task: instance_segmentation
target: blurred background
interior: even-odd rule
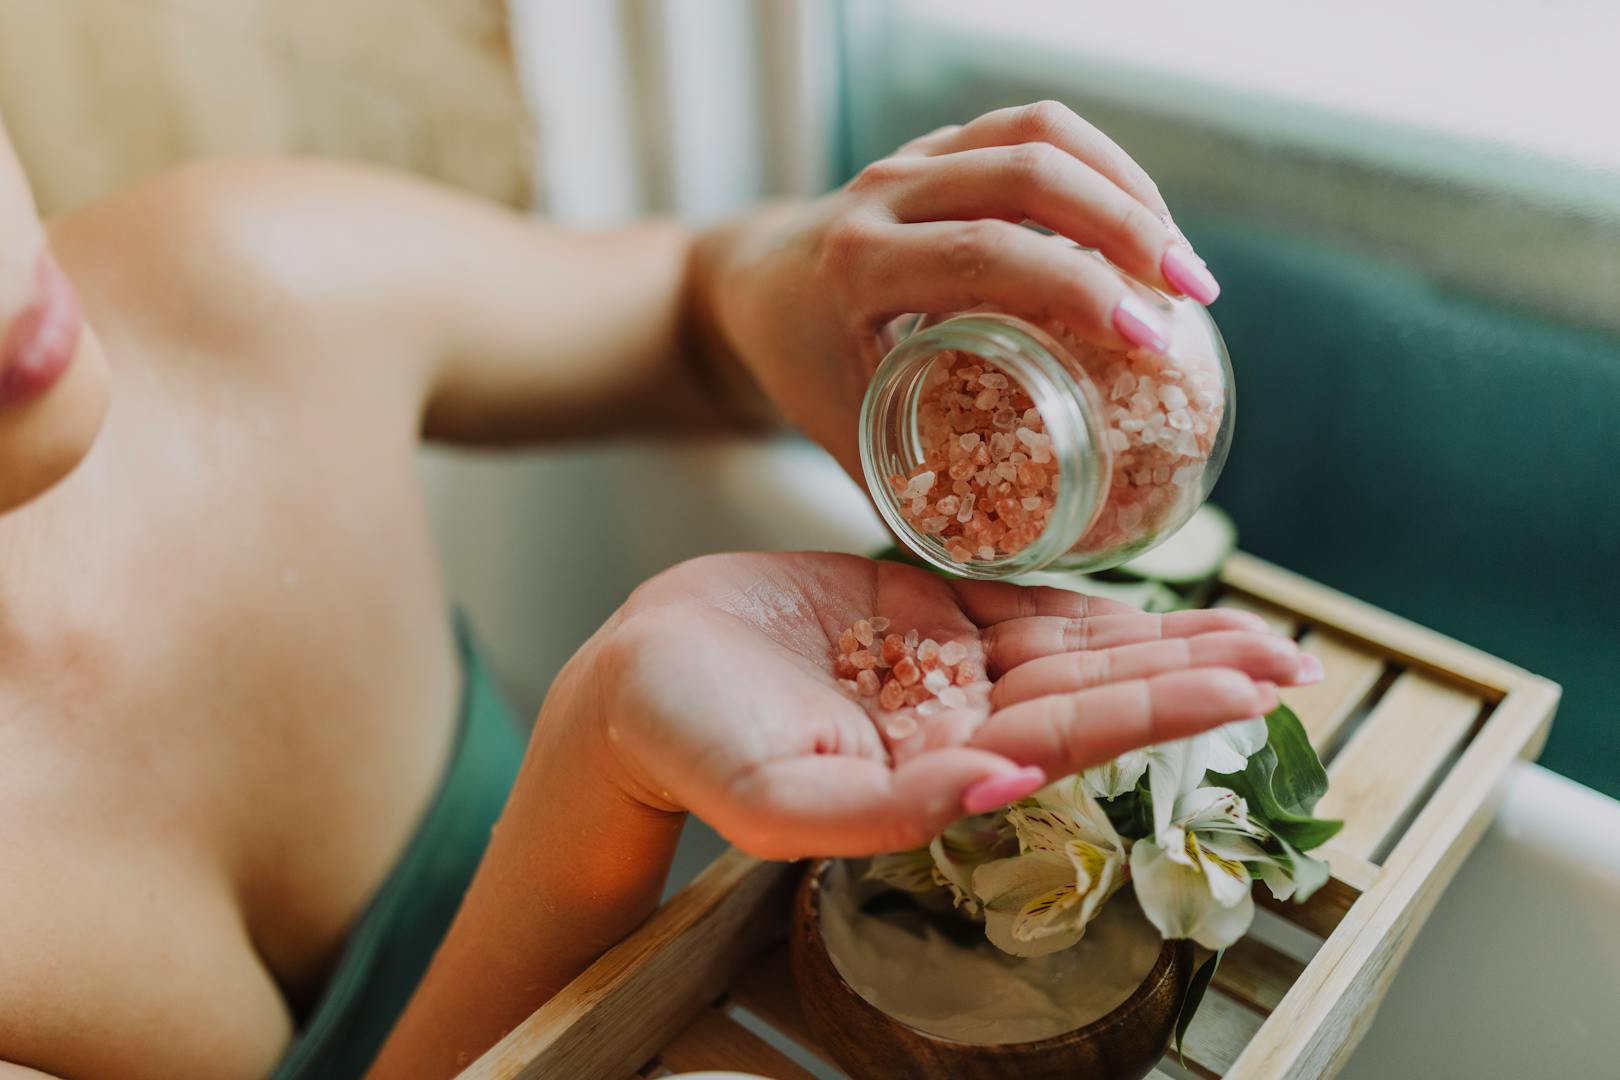
[[[1056,97],[1106,130],[1150,171],[1226,290],[1213,312],[1231,348],[1242,406],[1233,453],[1214,500],[1235,516],[1246,549],[1559,680],[1567,691],[1543,764],[1609,795],[1620,795],[1620,240],[1620,5],[1608,0],[1368,0],[1349,6],[1270,0],[1115,2],[1052,0],[0,0],[0,105],[46,212],[66,208],[178,162],[203,156],[308,153],[358,158],[408,170],[582,227],[669,213],[700,225],[767,196],[814,196],[917,133],[1000,106]],[[637,582],[687,555],[730,548],[873,548],[886,540],[858,490],[817,450],[786,436],[768,444],[705,444],[671,452],[624,445],[493,458],[429,452],[422,463],[455,597],[470,609],[517,704],[532,714],[558,667]],[[1518,874],[1471,869],[1510,856],[1485,847],[1452,891]],[[1423,976],[1406,974],[1390,1000],[1420,1000]],[[1361,1075],[1414,1075],[1379,1068],[1363,1049]],[[1573,1014],[1543,1009],[1538,1024]]]
[[[1237,518],[1245,548],[1560,680],[1568,692],[1544,762],[1614,796],[1620,792],[1620,494],[1612,466],[1620,440],[1620,63],[1620,6],[1606,0],[1367,0],[1351,7],[1262,0],[1132,2],[891,0],[0,0],[0,104],[46,211],[64,208],[187,158],[301,152],[355,157],[403,168],[583,227],[662,213],[702,224],[764,197],[816,195],[917,133],[1003,105],[1056,97],[1104,128],[1155,176],[1226,290],[1215,311],[1237,367],[1243,418],[1217,500]],[[637,582],[684,556],[731,547],[871,547],[884,538],[856,490],[813,449],[786,439],[770,446],[705,446],[650,456],[630,446],[492,459],[430,454],[424,464],[456,594],[472,611],[518,704],[532,712],[561,663]]]
[[[1107,4],[1054,0],[603,0],[0,0],[0,104],[46,213],[93,198],[140,176],[197,156],[308,153],[360,158],[412,171],[582,227],[669,213],[700,224],[766,197],[816,195],[917,133],[1003,105],[1056,97],[1104,128],[1151,172],[1226,288],[1215,312],[1238,368],[1243,420],[1216,501],[1235,515],[1246,548],[1560,680],[1568,692],[1544,762],[1609,794],[1620,794],[1620,493],[1612,465],[1620,442],[1620,64],[1620,6],[1603,0],[1368,0],[1351,8],[1270,0]],[[870,547],[884,538],[857,491],[813,449],[790,439],[648,455],[632,445],[492,459],[433,453],[423,461],[456,595],[471,609],[518,704],[531,712],[566,657],[639,581],[684,556],[730,547]]]
[[[1001,106],[1054,96],[1103,127],[1151,172],[1226,289],[1215,310],[1237,370],[1243,417],[1216,501],[1235,516],[1247,549],[1553,677],[1568,690],[1544,763],[1620,796],[1620,307],[1620,64],[1620,6],[1603,0],[1367,0],[1352,7],[1258,0],[1079,3],[1074,0],[603,0],[0,0],[0,104],[46,212],[80,203],[145,174],[204,154],[329,154],[403,168],[586,228],[667,213],[701,224],[770,196],[814,196],[922,131]],[[428,453],[423,464],[456,596],[471,609],[518,704],[531,712],[566,658],[641,579],[688,555],[741,547],[871,547],[884,537],[854,486],[808,445],[785,438],[771,445],[698,445],[673,453],[612,446],[500,458]]]

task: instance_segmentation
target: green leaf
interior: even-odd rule
[[[1268,744],[1250,757],[1243,772],[1227,774],[1212,773],[1217,783],[1231,788],[1245,800],[1251,816],[1279,839],[1301,852],[1323,845],[1342,828],[1342,821],[1315,818],[1310,812],[1327,788],[1327,777],[1296,716],[1283,705],[1267,716]],[[1286,755],[1288,763],[1285,767],[1281,755]]]
[[[1184,1047],[1185,1034],[1203,998],[1209,987],[1224,954],[1224,949],[1216,952],[1194,973],[1180,1007],[1174,1033],[1174,1043],[1181,1065],[1185,1068]]]
[[[1268,745],[1276,755],[1277,763],[1272,779],[1272,790],[1281,806],[1295,814],[1309,816],[1328,787],[1327,775],[1298,718],[1286,705],[1280,705],[1266,716],[1268,732]]]
[[[1152,821],[1150,796],[1145,789],[1140,787],[1110,799],[1106,798],[1097,800],[1117,832],[1125,839],[1136,840],[1150,835],[1152,831]]]

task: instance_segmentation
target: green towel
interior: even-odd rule
[[[355,925],[324,992],[272,1076],[272,1080],[346,1080],[363,1076],[405,1007],[449,927],[475,871],[516,776],[524,748],[523,736],[478,652],[467,626],[457,619],[457,639],[463,665],[463,685],[457,741],[436,796],[401,858]]]

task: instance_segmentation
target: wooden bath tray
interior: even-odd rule
[[[1218,604],[1257,611],[1323,658],[1327,678],[1314,686],[1283,691],[1325,761],[1333,785],[1316,813],[1345,819],[1345,829],[1320,853],[1331,863],[1333,879],[1304,905],[1273,904],[1262,886],[1255,894],[1266,906],[1249,937],[1231,948],[1188,1034],[1184,1067],[1167,1057],[1153,1077],[1318,1078],[1335,1074],[1362,1035],[1415,934],[1492,817],[1510,764],[1540,752],[1560,695],[1557,684],[1241,553],[1224,569]],[[789,901],[801,867],[758,861],[732,850],[462,1074],[468,1080],[623,1080],[707,1069],[730,1069],[786,1080],[843,1075],[820,1060],[798,1006],[783,946]]]

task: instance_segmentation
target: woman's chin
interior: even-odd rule
[[[33,399],[0,410],[0,514],[15,509],[53,489],[87,458],[102,428],[109,402],[110,382],[106,360],[95,334],[85,325],[72,361],[53,386]]]

